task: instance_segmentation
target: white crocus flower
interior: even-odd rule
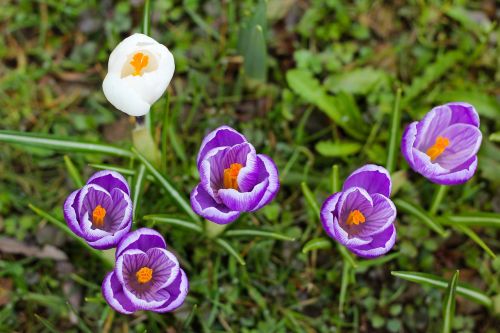
[[[142,116],[149,112],[151,105],[160,98],[168,86],[174,73],[175,65],[173,56],[166,46],[159,43],[152,38],[145,35],[137,33],[123,40],[113,51],[110,56],[108,64],[108,72],[103,83],[103,90],[106,97],[110,103],[118,109],[132,116]]]

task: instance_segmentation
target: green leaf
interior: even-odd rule
[[[362,147],[361,143],[353,142],[341,142],[325,141],[321,141],[316,144],[315,148],[321,155],[329,157],[349,156],[355,154],[359,152]]]
[[[249,45],[244,56],[244,64],[245,74],[250,78],[264,82],[267,80],[267,49],[266,42],[264,34],[263,29],[259,24],[252,29],[251,34]]]
[[[133,153],[137,156],[140,161],[145,165],[148,170],[160,183],[167,192],[174,200],[179,206],[182,209],[190,216],[193,221],[199,222],[199,218],[193,211],[190,205],[171,184],[166,177],[161,174],[151,163],[134,148],[132,148]]]
[[[405,212],[414,216],[421,221],[431,229],[437,233],[442,237],[446,237],[449,235],[442,226],[436,222],[420,208],[401,199],[395,199],[394,202],[399,210]]]
[[[452,330],[452,326],[455,312],[455,308],[456,302],[455,297],[457,286],[458,279],[459,275],[459,270],[457,270],[452,277],[449,283],[447,288],[445,300],[443,304],[443,326],[442,333],[450,333]]]
[[[500,132],[495,132],[490,135],[489,140],[495,142],[500,142]]]
[[[304,246],[302,250],[302,253],[306,253],[314,250],[318,250],[331,249],[332,247],[332,243],[329,239],[320,237],[321,238],[315,238],[308,241]]]
[[[224,233],[224,237],[239,237],[252,236],[261,237],[272,238],[280,240],[289,241],[293,241],[296,239],[281,234],[267,231],[260,230],[244,229],[240,229],[236,230],[230,230]]]
[[[76,167],[72,161],[69,157],[70,156],[65,155],[64,157],[64,161],[66,166],[66,168],[75,186],[75,187],[79,188],[83,187],[84,184],[82,180],[79,172]]]
[[[142,163],[138,169],[133,186],[132,192],[133,198],[132,202],[133,204],[133,221],[137,220],[136,219],[138,209],[141,198],[143,183],[145,176],[145,167]]]
[[[426,68],[423,74],[413,80],[410,86],[404,89],[405,94],[400,107],[404,108],[409,105],[409,103],[427,89],[432,86],[432,84],[443,76],[460,61],[464,58],[464,53],[460,51],[450,51],[444,54],[439,55],[437,59],[428,66]]]
[[[339,172],[339,166],[336,164],[332,166],[332,193],[336,193],[340,191],[341,185],[340,187]]]
[[[448,285],[447,281],[440,277],[430,274],[417,272],[399,271],[393,271],[390,273],[394,276],[413,282],[434,287],[441,289],[446,289]],[[464,284],[458,284],[456,290],[457,294],[469,299],[477,303],[485,306],[491,308],[493,305],[492,299],[481,291],[471,287]]]
[[[382,265],[399,257],[402,254],[399,252],[389,254],[374,259],[366,260],[362,260],[358,261],[358,267],[363,268],[365,268]]]
[[[401,113],[400,102],[402,90],[398,89],[396,94],[396,98],[391,120],[391,127],[390,131],[389,144],[387,158],[387,164],[386,164],[388,172],[391,173],[395,170],[397,154],[399,150],[400,137],[401,117]]]
[[[490,213],[475,213],[471,214],[466,214],[445,216],[444,218],[439,220],[440,223],[445,224],[456,224],[468,226],[473,227],[483,227],[500,228],[500,214]]]
[[[465,225],[456,224],[451,226],[460,231],[466,235],[479,245],[485,252],[493,258],[497,258],[495,254],[488,246],[475,232]]]
[[[331,76],[330,75],[324,84],[327,89],[333,92],[343,92],[355,94],[367,94],[379,83],[389,78],[384,71],[370,68],[359,68],[352,71]]]
[[[223,248],[230,254],[242,265],[246,265],[245,261],[244,260],[234,248],[226,241],[221,238],[217,238],[216,240],[215,238],[215,243],[216,243]]]
[[[310,103],[316,106],[334,121],[338,125],[344,129],[350,136],[358,139],[362,139],[366,136],[367,130],[366,124],[363,121],[359,110],[352,96],[348,95],[344,93],[340,94],[336,97],[328,95],[325,90],[309,71],[302,69],[292,69],[287,72],[286,76],[288,84],[294,92]]]
[[[164,223],[185,228],[194,231],[198,233],[203,233],[203,229],[201,226],[190,221],[186,221],[178,218],[163,214],[150,214],[152,215],[147,215],[143,217],[143,220],[145,220],[157,222]]]
[[[51,223],[62,231],[71,238],[75,240],[88,251],[97,258],[104,262],[107,267],[111,269],[114,265],[114,262],[107,257],[104,253],[91,247],[86,241],[79,237],[68,228],[64,222],[60,221],[52,216],[48,213],[41,209],[29,203],[28,207],[34,212],[38,215],[46,220]]]
[[[304,195],[309,206],[314,212],[316,217],[319,219],[320,215],[320,209],[314,195],[308,186],[306,182],[301,182],[301,188]]]
[[[135,176],[136,171],[134,169],[130,169],[117,166],[113,165],[103,164],[88,164],[92,167],[101,170],[109,170],[114,171],[120,173],[125,176]]]
[[[0,142],[3,142],[17,144],[25,146],[37,147],[57,151],[83,152],[86,153],[99,153],[124,157],[132,158],[135,156],[130,151],[117,147],[105,144],[86,142],[82,142],[82,140],[75,140],[67,138],[62,138],[54,136],[30,133],[0,130]]]
[[[52,323],[51,323],[37,314],[34,314],[35,318],[40,321],[45,328],[49,331],[53,333],[59,333],[59,332]]]

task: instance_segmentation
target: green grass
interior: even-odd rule
[[[151,35],[173,52],[177,69],[168,94],[153,106],[150,120],[154,142],[162,154],[153,166],[131,151],[133,123],[106,101],[101,89],[110,51],[123,37],[142,30],[142,1],[88,1],[22,0],[1,5],[0,21],[0,245],[4,237],[16,239],[24,246],[53,246],[67,254],[68,261],[29,257],[0,247],[0,332],[145,332],[335,332],[439,332],[443,327],[443,305],[452,293],[445,290],[455,271],[460,270],[452,328],[460,332],[497,332],[500,321],[500,235],[498,224],[500,209],[500,147],[497,139],[500,128],[498,41],[500,34],[493,1],[475,1],[463,6],[446,1],[404,1],[392,6],[385,2],[316,0],[152,1]],[[124,316],[110,310],[100,294],[100,285],[108,267],[52,222],[62,220],[62,205],[66,196],[103,165],[124,170],[139,201],[134,227],[153,226],[163,234],[189,276],[191,289],[185,305],[173,314]],[[259,152],[272,156],[281,171],[282,189],[274,202],[257,213],[243,215],[216,239],[205,238],[202,225],[185,204],[198,179],[195,165],[197,151],[204,134],[223,123],[234,127],[246,135]],[[398,240],[390,258],[373,261],[355,259],[328,240],[319,223],[317,209],[350,172],[368,162],[393,168],[393,195],[410,213],[400,211],[397,222]],[[399,138],[405,125],[421,116],[433,106],[450,101],[472,102],[480,113],[483,138],[477,174],[467,184],[448,188],[439,201],[433,199],[437,187],[411,171],[399,152]],[[28,136],[20,143],[11,130],[45,136],[35,147]],[[464,285],[472,285],[482,303],[463,297]],[[396,270],[416,278],[406,280],[390,274]],[[55,137],[72,138],[70,145],[51,140]],[[402,89],[401,100],[396,104],[397,90]],[[44,214],[36,215],[30,208],[30,204]]]

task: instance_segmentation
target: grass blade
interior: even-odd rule
[[[110,145],[97,143],[83,142],[80,140],[74,140],[67,138],[61,138],[54,136],[12,131],[0,130],[0,142],[12,143],[13,144],[28,145],[34,147],[45,148],[50,150],[59,151],[81,152],[88,153],[99,153],[124,157],[134,158],[134,155],[128,150]]]
[[[435,193],[431,206],[429,210],[429,215],[433,216],[434,215],[435,215],[438,209],[440,204],[446,193],[448,189],[448,186],[444,185],[439,185]]]
[[[344,305],[346,301],[347,293],[347,289],[349,282],[349,275],[351,267],[349,263],[346,261],[344,261],[343,266],[341,285],[339,299],[339,316],[340,320],[337,324],[337,329],[339,333],[341,331],[341,327],[340,323],[344,320]]]
[[[104,262],[108,268],[112,268],[115,264],[109,258],[104,255],[104,253],[93,248],[89,245],[81,238],[75,234],[68,228],[64,222],[60,221],[41,209],[29,203],[29,208],[38,215],[54,225],[66,234],[71,238],[75,240],[88,250],[90,253]]]
[[[396,161],[399,145],[399,133],[401,118],[401,111],[400,104],[402,91],[399,87],[396,94],[396,98],[394,108],[392,115],[391,127],[390,132],[389,143],[386,168],[390,174],[395,170]]]
[[[454,228],[460,231],[466,235],[470,238],[477,244],[489,255],[494,259],[497,258],[495,254],[481,238],[472,230],[468,227],[464,225],[457,224],[452,226],[454,227]]]
[[[37,314],[34,314],[34,315],[38,321],[39,320],[46,329],[53,333],[60,333],[54,326],[53,324],[52,324],[48,321]]]
[[[304,195],[308,204],[313,210],[317,218],[319,219],[320,213],[320,209],[317,203],[316,199],[314,195],[308,186],[306,182],[301,182],[301,188]]]
[[[441,225],[436,222],[421,209],[401,199],[395,199],[394,202],[399,210],[405,212],[414,216],[420,220],[431,229],[437,233],[442,237],[447,237],[448,233]]]
[[[79,188],[83,187],[84,184],[78,171],[76,167],[72,161],[69,157],[70,156],[65,155],[64,157],[64,161],[68,172],[75,186],[75,187]]]
[[[271,238],[287,241],[295,241],[295,239],[281,234],[272,232],[259,230],[245,229],[240,229],[238,230],[230,230],[224,233],[224,236],[231,237],[249,236],[253,236]]]
[[[454,224],[452,225],[458,224],[472,227],[476,226],[479,227],[483,227],[500,228],[500,214],[490,213],[476,213],[474,214],[468,214],[449,216],[445,216],[445,219],[439,220],[444,224]]]
[[[137,213],[137,208],[139,204],[141,197],[142,190],[144,178],[145,178],[145,165],[141,164],[138,169],[135,181],[132,192],[133,194],[133,221],[137,220],[136,219]]]
[[[332,193],[336,193],[340,191],[339,169],[339,166],[337,165],[333,165],[332,170]]]
[[[454,274],[448,285],[445,300],[443,306],[443,326],[442,333],[450,333],[452,330],[452,325],[455,312],[455,308],[456,302],[455,297],[457,285],[459,274],[459,269]]]
[[[331,249],[332,247],[332,243],[329,239],[323,238],[316,238],[309,240],[304,246],[301,253],[306,253],[315,250]]]
[[[393,271],[390,273],[394,276],[413,282],[434,287],[441,289],[446,289],[448,285],[447,281],[440,277],[430,274],[417,272],[401,271]],[[463,284],[458,284],[456,290],[457,294],[469,299],[477,303],[485,306],[492,309],[493,303],[491,298],[482,292],[476,289]]]
[[[167,192],[174,200],[179,206],[183,210],[188,214],[193,221],[199,222],[199,219],[192,209],[190,205],[170,183],[149,161],[134,148],[131,149],[138,158],[145,166],[148,170],[153,176],[153,177],[157,179]]]
[[[190,221],[186,221],[178,218],[169,216],[170,215],[158,214],[154,214],[150,215],[143,216],[143,220],[145,220],[157,222],[164,223],[181,227],[194,231],[198,233],[203,233],[203,228],[197,224],[194,223]]]
[[[374,259],[366,260],[362,260],[358,261],[358,266],[361,268],[365,268],[382,265],[394,259],[398,258],[401,254],[400,252],[396,252],[388,255],[382,256]]]
[[[226,241],[221,238],[217,238],[216,240],[215,238],[215,243],[216,243],[223,248],[230,254],[242,265],[246,265],[245,261],[244,260],[234,248]]]
[[[109,170],[117,172],[125,176],[135,176],[136,172],[134,169],[130,169],[112,165],[102,164],[88,164],[92,167],[101,170]]]

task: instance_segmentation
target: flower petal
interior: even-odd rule
[[[122,80],[119,73],[108,72],[103,82],[103,91],[106,98],[115,108],[131,116],[142,116],[148,113],[151,105],[144,100],[142,98],[136,91]]]
[[[248,192],[240,192],[236,190],[232,189],[222,189],[218,191],[219,196],[225,206],[234,211],[244,212],[253,210],[260,202],[263,198],[267,190],[270,180],[266,179],[255,186],[252,191]]]
[[[131,224],[128,224],[127,226],[113,233],[109,233],[106,235],[94,241],[87,240],[88,244],[94,248],[99,250],[103,250],[113,248],[117,246],[125,235],[129,232],[131,228]]]
[[[123,287],[117,279],[113,271],[108,273],[104,279],[101,287],[103,295],[106,301],[114,310],[123,314],[131,314],[138,310],[130,299],[125,295],[123,291]]]
[[[472,105],[467,103],[461,102],[454,102],[446,104],[452,112],[452,117],[450,123],[453,124],[457,124],[459,123],[472,125],[476,127],[479,127],[480,122],[478,113]]]
[[[445,185],[455,185],[462,184],[468,181],[475,174],[477,167],[477,156],[473,156],[473,157],[464,163],[448,173],[433,175],[427,178],[431,181],[438,184]]]
[[[372,241],[368,244],[363,245],[359,246],[354,246],[348,247],[350,251],[361,257],[370,259],[378,257],[385,254],[391,250],[395,243],[396,239],[396,230],[394,224],[391,224],[384,230],[378,234],[372,236]]]
[[[416,139],[417,131],[417,126],[418,122],[413,122],[407,126],[403,134],[401,144],[401,152],[404,157],[409,165],[414,169],[415,161],[414,163],[413,154],[414,144]]]
[[[393,223],[396,217],[396,208],[392,201],[388,198],[380,194],[372,195],[373,204],[373,208],[370,214],[366,216],[366,222],[362,224],[362,229],[359,234],[360,237],[374,237],[374,235],[380,233],[381,230],[385,230],[388,226]]]
[[[257,156],[259,172],[259,176],[258,179],[264,178],[268,178],[268,185],[265,193],[260,201],[251,211],[255,211],[270,203],[274,199],[277,194],[279,190],[280,186],[279,174],[278,169],[275,163],[271,158],[266,155],[262,154],[258,154]]]
[[[321,207],[320,214],[322,225],[328,236],[335,239],[334,226],[334,220],[336,215],[336,208],[337,204],[342,192],[337,192],[328,197]]]
[[[387,197],[390,197],[392,183],[391,182],[391,178],[388,171],[383,167],[371,164],[368,164],[358,169],[352,173],[345,181],[342,190],[345,191],[352,187],[359,187],[364,189],[371,194],[375,193],[379,193]]]
[[[146,252],[152,248],[166,248],[166,243],[162,235],[155,230],[148,228],[141,228],[127,234],[122,240],[119,244],[116,250],[116,257],[118,257],[128,250],[140,250]]]
[[[241,212],[231,210],[226,206],[222,204],[217,203],[199,183],[193,190],[190,197],[191,205],[194,211],[199,215],[209,220],[218,224],[226,224],[232,222],[238,218]]]
[[[76,190],[69,195],[65,201],[63,209],[65,219],[69,228],[79,237],[83,237],[83,233],[79,224],[78,219],[78,214],[76,209],[77,205],[77,196],[81,190]]]
[[[179,273],[180,268],[178,260],[173,253],[165,249],[161,248],[152,248],[147,251],[147,255],[149,259],[146,266],[153,269],[153,274],[155,281],[155,289],[157,290],[169,286],[177,277]]]
[[[231,147],[237,144],[247,142],[246,138],[241,134],[239,132],[228,126],[222,126],[212,131],[206,135],[201,145],[199,153],[197,159],[197,164],[199,168],[201,162],[209,151],[215,148],[224,147]]]
[[[417,134],[415,142],[414,147],[422,151],[431,146],[435,143],[436,139],[450,124],[452,117],[452,113],[450,108],[446,105],[444,105],[435,107],[430,111],[426,114],[422,120],[418,122],[417,127]]]
[[[175,281],[164,289],[169,293],[170,297],[166,302],[159,307],[153,310],[154,311],[163,313],[164,312],[169,312],[174,310],[183,304],[189,290],[189,283],[186,275],[184,271],[180,268],[180,274],[178,274]]]
[[[93,174],[88,180],[86,184],[94,184],[98,185],[103,188],[107,191],[111,193],[112,189],[117,188],[121,189],[123,191],[128,195],[130,195],[130,191],[129,186],[125,178],[119,173],[114,171],[108,170],[103,170]]]
[[[441,135],[449,140],[449,144],[441,155],[436,158],[433,162],[438,164],[444,168],[452,170],[467,161],[472,157],[477,154],[481,144],[482,138],[481,132],[478,128],[471,125],[461,124],[456,124],[448,127]]]

